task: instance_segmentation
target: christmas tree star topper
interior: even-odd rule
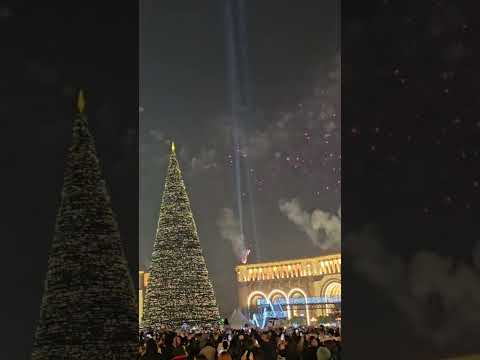
[[[82,90],[80,90],[78,94],[77,101],[77,108],[79,113],[83,113],[84,112],[85,104],[85,99]]]
[[[175,146],[172,140],[169,164],[168,164],[157,227],[150,264],[148,283],[143,304],[144,309],[141,327],[159,330],[162,325],[176,330],[186,324],[190,326],[201,326],[218,322],[220,316],[213,286],[208,271],[185,184],[182,178],[180,167],[175,152]]]

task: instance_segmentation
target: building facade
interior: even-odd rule
[[[307,325],[313,324],[326,317],[337,319],[341,317],[341,256],[339,252],[331,255],[274,262],[240,265],[235,268],[238,293],[238,302],[242,312],[261,327],[268,318],[276,318]],[[143,314],[143,302],[149,276],[148,272],[139,271],[139,320],[141,321]]]
[[[269,318],[274,318],[306,325],[314,324],[322,319],[329,318],[339,320],[341,316],[341,256],[339,252],[331,255],[316,257],[275,262],[240,265],[236,267],[236,272],[239,304],[241,309],[257,326],[261,326]]]
[[[139,322],[140,324],[143,317],[143,314],[144,300],[146,288],[148,283],[149,273],[144,271],[139,271],[139,298],[138,296],[139,302]]]

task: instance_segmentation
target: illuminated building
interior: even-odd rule
[[[339,252],[331,255],[274,262],[240,265],[235,268],[238,292],[238,301],[242,312],[252,319],[257,320],[259,326],[263,325],[263,319],[259,320],[264,310],[271,317],[307,324],[312,324],[325,317],[338,318],[341,310],[341,256]],[[148,283],[148,272],[139,271],[139,303],[140,307],[139,314],[142,318],[144,292]]]
[[[307,325],[326,318],[335,319],[340,317],[341,307],[341,256],[339,252],[331,255],[316,257],[274,262],[239,265],[236,269],[239,305],[242,311],[257,323],[259,318],[276,318]]]
[[[143,316],[143,308],[145,292],[148,282],[149,275],[147,272],[143,271],[139,271],[139,319],[139,323],[140,323]]]

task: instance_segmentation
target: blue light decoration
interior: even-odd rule
[[[264,328],[269,318],[287,318],[287,314],[280,306],[280,311],[275,311],[274,306],[269,300],[263,302],[263,306],[260,305],[261,313],[253,313],[252,316],[251,321],[255,326],[260,328]],[[268,311],[267,308],[271,308]],[[258,305],[258,300],[257,303]]]
[[[266,324],[268,319],[285,319],[288,317],[288,313],[285,311],[269,311],[264,307],[262,313],[253,313],[251,321],[254,325],[260,328],[264,328]]]
[[[259,328],[264,328],[266,324],[267,318],[267,312],[266,308],[263,308],[263,314],[260,315],[261,323],[259,320],[257,316],[258,315],[254,313],[251,320],[254,325]]]
[[[260,328],[264,328],[266,324],[268,319],[274,318],[279,319],[284,319],[288,318],[288,312],[283,310],[282,306],[277,301],[273,304],[269,301],[263,300],[261,305],[258,300],[256,303],[260,305],[259,308],[261,309],[261,313],[253,313],[251,321],[256,326]],[[275,310],[274,305],[278,305],[280,310]]]
[[[315,297],[290,298],[288,302],[285,298],[276,299],[274,303],[267,299],[263,298],[258,299],[256,303],[259,310],[259,313],[253,313],[251,321],[256,326],[260,328],[266,327],[267,320],[272,318],[279,319],[284,319],[288,318],[288,311],[284,311],[284,305],[304,305],[329,304],[341,304],[341,297],[337,296],[333,297],[321,296]]]
[[[334,304],[341,303],[341,297],[338,296],[334,297],[320,296],[318,297],[309,297],[305,299],[304,297],[300,298],[293,298],[288,301],[288,305],[305,305],[328,304]],[[271,305],[270,301],[263,299],[259,299],[257,302],[257,306],[262,306],[262,307],[266,306]],[[286,299],[280,299],[275,302],[275,305],[287,305]]]

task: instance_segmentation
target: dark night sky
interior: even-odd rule
[[[46,5],[31,1],[15,1],[10,7],[0,8],[1,57],[0,76],[0,117],[3,123],[0,156],[2,162],[1,211],[0,235],[2,239],[0,268],[3,277],[2,300],[0,308],[2,328],[0,359],[27,359],[30,351],[36,322],[38,317],[49,248],[53,235],[56,214],[59,205],[66,149],[70,143],[75,88],[83,87],[86,93],[89,121],[97,143],[97,149],[119,224],[130,266],[135,280],[138,267],[138,148],[137,137],[138,115],[138,7],[115,3],[116,15],[111,14],[111,3],[100,7],[96,2],[84,1],[79,9],[66,3],[50,8]]]
[[[338,214],[340,207],[340,22],[338,1],[306,1],[302,7],[292,7],[290,1],[278,1],[274,4],[247,1],[247,24],[249,52],[257,114],[251,122],[243,121],[240,126],[249,140],[239,154],[253,184],[251,191],[254,198],[250,203],[248,188],[241,192],[246,214],[244,218],[246,246],[252,248],[251,260],[257,258],[249,215],[253,203],[261,261],[320,255],[326,249],[340,245],[333,234],[328,241],[310,220],[310,215],[317,209],[319,227],[321,210],[334,219],[325,220],[340,225]],[[234,153],[230,138],[227,104],[228,94],[222,1],[192,2],[161,2],[145,0],[141,27],[140,162],[140,264],[147,264],[151,253],[169,151],[168,140],[175,140],[181,166],[197,224],[208,267],[214,282],[221,311],[228,316],[237,302],[233,268],[239,261],[227,237],[237,239],[240,232],[235,225],[239,220],[235,205],[234,171],[231,160]],[[299,227],[287,217],[286,210],[297,222],[308,218],[308,224]],[[288,201],[285,212],[280,211],[280,200]],[[235,211],[222,216],[224,207]]]
[[[342,257],[343,314],[346,358],[350,358],[365,348],[365,344],[373,341],[378,349],[390,359],[437,359],[442,355],[478,350],[478,332],[480,328],[479,225],[479,114],[478,30],[480,25],[473,2],[425,1],[392,1],[384,0],[359,4],[343,3],[342,17]]]
[[[300,229],[280,210],[279,200],[299,199],[301,207],[296,209],[300,220],[317,209],[335,215],[339,211],[341,159],[343,324],[345,358],[437,359],[442,355],[472,351],[478,348],[480,247],[478,238],[480,129],[479,114],[478,30],[480,26],[474,1],[457,4],[447,1],[342,1],[341,43],[338,1],[303,1],[293,8],[291,1],[249,1],[247,21],[257,109],[255,119],[244,131],[250,140],[243,161],[252,168],[261,260],[297,257],[322,253],[310,223]],[[227,107],[226,66],[220,1],[145,1],[140,35],[136,3],[82,1],[76,9],[69,2],[52,9],[43,3],[18,1],[0,8],[1,51],[0,65],[0,117],[4,123],[0,154],[2,162],[1,217],[2,326],[0,359],[26,358],[32,343],[62,181],[65,151],[70,139],[72,95],[78,86],[87,88],[90,121],[134,275],[139,261],[145,265],[150,253],[166,168],[167,140],[175,139],[208,265],[224,312],[232,310],[236,298],[232,272],[237,259],[228,240],[222,238],[218,223],[222,208],[234,208]],[[340,121],[340,60],[342,76],[342,113]],[[234,236],[237,228],[222,228]],[[248,244],[253,240],[249,231],[245,231]],[[141,42],[139,87],[139,35]]]

